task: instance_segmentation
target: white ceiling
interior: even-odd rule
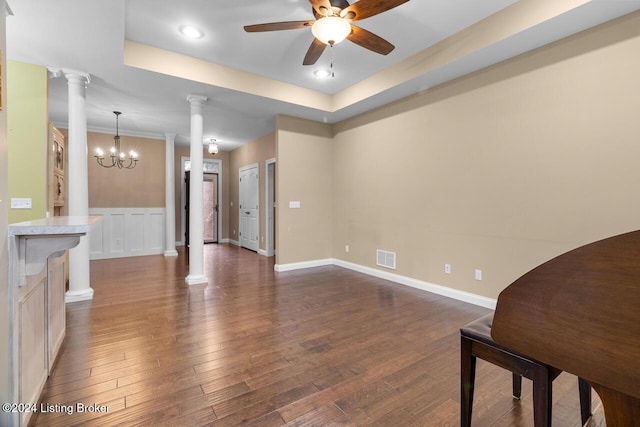
[[[309,0],[7,0],[14,15],[7,18],[7,59],[51,67],[74,69],[92,74],[87,90],[88,130],[113,133],[115,125],[113,110],[121,110],[120,133],[164,139],[164,132],[177,133],[176,142],[188,144],[190,124],[188,94],[207,95],[204,137],[221,139],[221,150],[231,150],[274,130],[276,114],[284,114],[333,123],[490,65],[611,19],[640,9],[639,0],[411,0],[387,12],[355,23],[393,43],[397,48],[387,56],[378,55],[347,41],[326,49],[315,66],[302,66],[302,60],[313,38],[309,28],[265,33],[245,33],[242,26],[270,22],[314,19]],[[395,69],[410,70],[420,58],[427,58],[434,44],[451,39],[462,30],[510,6],[544,7],[557,2],[574,3],[567,10],[472,51],[460,54],[448,63],[403,77],[401,81],[387,83],[334,111],[301,105],[276,94],[272,96],[226,84],[214,85],[124,65],[125,40],[151,46],[290,84],[334,97],[366,81],[378,81],[393,74]],[[50,82],[50,118],[58,127],[67,127],[67,88],[65,78],[52,78]],[[192,24],[202,29],[206,36],[194,41],[185,39],[177,30],[181,24]],[[320,80],[312,75],[317,68],[327,68],[332,59],[336,77]]]

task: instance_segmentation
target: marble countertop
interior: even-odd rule
[[[90,230],[91,226],[102,220],[100,216],[59,216],[30,221],[9,224],[8,229],[8,236],[43,235],[85,234]]]

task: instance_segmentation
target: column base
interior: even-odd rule
[[[202,275],[190,275],[185,278],[185,283],[188,285],[207,284],[208,280],[206,276]]]
[[[175,250],[170,250],[164,251],[164,255],[165,257],[169,257],[178,256],[178,254],[177,250],[173,249]]]
[[[65,303],[77,302],[80,301],[91,300],[93,299],[94,291],[90,286],[88,289],[84,289],[79,291],[67,291],[65,294]]]

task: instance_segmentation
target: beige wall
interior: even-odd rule
[[[331,126],[323,124],[279,115],[276,120],[277,138],[277,176],[276,199],[278,203],[276,219],[276,237],[277,243],[276,264],[285,264],[330,258],[332,257],[333,229],[333,149]],[[300,201],[301,209],[289,209],[289,201]]]
[[[113,144],[113,134],[108,134],[88,132],[87,137],[88,152],[89,208],[107,208],[111,207],[126,208],[132,208],[165,207],[165,145],[164,140],[160,140],[129,136],[121,136],[121,144],[122,150],[127,152],[132,149],[138,153],[140,159],[137,166],[133,169],[129,170],[115,168],[107,169],[99,166],[94,157],[96,148],[101,147],[106,153]]]
[[[238,232],[239,228],[239,168],[258,163],[259,179],[259,249],[266,250],[266,231],[265,226],[266,204],[265,186],[266,180],[266,161],[276,157],[275,150],[275,132],[272,132],[248,144],[242,146],[231,152],[229,157],[230,165],[230,180],[229,187],[230,193],[229,216],[230,220],[229,224],[230,238],[235,241],[239,242]]]
[[[543,261],[579,245],[608,236],[640,228],[640,199],[636,196],[640,175],[640,122],[637,117],[640,88],[640,13],[621,19],[337,125],[321,137],[309,124],[292,131],[287,120],[278,120],[279,228],[278,264],[333,257],[375,268],[375,249],[397,252],[397,274],[493,298],[508,284]],[[290,200],[306,199],[301,194],[334,207],[331,226],[321,225],[328,215],[320,202],[312,209],[290,210],[284,205]],[[314,225],[333,237],[331,248],[320,250],[325,240],[311,238],[309,230]],[[332,195],[317,184],[332,179]],[[483,281],[474,281],[474,269],[483,269]],[[452,275],[444,275],[444,263],[452,264]]]
[[[220,151],[216,156],[209,154],[205,147],[203,150],[203,159],[216,159],[222,161],[222,175],[221,173],[222,193],[221,198],[219,198],[219,209],[222,219],[222,232],[218,240],[229,239],[229,215],[228,211],[229,201],[229,153]],[[184,241],[184,236],[181,230],[181,220],[184,209],[181,202],[182,181],[181,170],[181,157],[190,157],[190,147],[186,146],[176,146],[174,153],[175,194],[175,204],[176,210],[175,214],[176,226],[176,242]]]

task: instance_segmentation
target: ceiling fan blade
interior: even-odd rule
[[[323,52],[327,45],[323,43],[314,37],[313,41],[308,50],[303,61],[303,65],[311,65],[315,64]]]
[[[362,20],[394,8],[410,0],[361,0],[340,11],[340,16],[351,22]]]
[[[329,0],[309,0],[313,8],[316,12],[318,14],[321,16],[325,16],[326,14],[332,10],[332,6]]]
[[[367,49],[380,54],[386,55],[392,51],[395,47],[395,46],[379,36],[362,28],[353,25],[351,26],[352,32],[347,37],[347,39],[356,44]]]
[[[256,32],[273,31],[284,30],[297,29],[311,27],[315,21],[311,20],[306,20],[304,21],[288,21],[284,22],[268,23],[244,26],[245,32]]]

